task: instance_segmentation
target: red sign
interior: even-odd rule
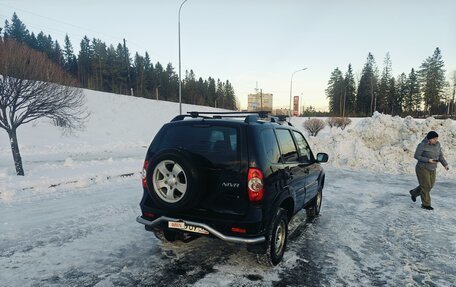
[[[298,116],[299,114],[299,96],[294,96],[293,105],[293,116]]]

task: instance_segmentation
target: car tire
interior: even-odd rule
[[[150,196],[157,207],[166,211],[170,211],[177,212],[187,210],[193,208],[200,200],[204,192],[204,174],[197,158],[188,152],[177,149],[169,149],[159,153],[149,160],[150,163],[147,172],[147,184]]]
[[[315,198],[312,202],[310,206],[307,208],[306,209],[306,213],[309,218],[313,218],[317,217],[320,213],[322,200],[322,187],[320,187]]]
[[[271,223],[269,230],[267,235],[266,242],[261,245],[256,245],[257,249],[263,251],[262,254],[257,254],[257,259],[259,263],[268,266],[274,266],[278,264],[282,259],[286,248],[288,237],[288,219],[287,212],[284,208],[279,208]],[[257,253],[253,250],[249,250],[251,251]]]

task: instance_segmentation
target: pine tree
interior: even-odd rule
[[[35,50],[38,50],[38,42],[36,37],[34,33],[32,32],[26,41],[26,44],[31,48]]]
[[[408,78],[407,85],[408,91],[408,95],[407,97],[410,102],[411,106],[411,112],[417,112],[421,110],[422,100],[422,98],[419,87],[419,83],[418,76],[413,68],[412,68]]]
[[[406,112],[410,114],[412,105],[411,104],[410,98],[408,97],[409,93],[408,86],[408,81],[407,77],[405,73],[401,73],[397,78],[396,85],[396,93],[400,103],[401,113]]]
[[[87,88],[91,88],[89,85],[89,80],[91,72],[92,53],[90,49],[90,41],[88,37],[84,35],[84,37],[81,41],[80,45],[80,49],[78,57],[78,73],[79,79],[83,87]]]
[[[158,86],[154,85],[154,67],[152,63],[149,55],[148,52],[145,52],[144,61],[144,83],[145,93],[144,97],[149,98],[157,98],[159,92],[158,90]]]
[[[136,83],[135,88],[136,86],[136,91],[135,95],[138,96],[144,97],[146,95],[145,88],[145,62],[144,57],[140,56],[137,52],[135,54],[133,76],[134,80],[132,80]]]
[[[327,98],[329,99],[329,109],[331,114],[336,115],[342,115],[343,111],[343,99],[345,87],[344,79],[341,71],[337,68],[335,68],[330,77],[326,91]]]
[[[363,115],[371,115],[376,109],[376,101],[378,90],[378,81],[377,70],[374,57],[370,52],[367,57],[367,61],[363,69],[360,81],[357,92],[356,99],[356,104],[357,112]]]
[[[224,91],[223,82],[220,81],[220,79],[217,79],[216,89],[215,96],[215,107],[220,107],[221,109],[224,105]]]
[[[8,25],[6,29],[5,33],[7,33],[8,37],[12,38],[18,42],[21,43],[25,43],[26,41],[29,37],[29,32],[26,27],[24,23],[20,20],[16,13],[14,11],[11,21],[11,26]]]
[[[118,81],[117,80],[118,75],[119,71],[119,67],[117,65],[117,55],[116,50],[112,44],[107,48],[107,53],[106,51],[107,57],[106,62],[108,69],[105,83],[107,83],[105,87],[107,92],[117,92],[120,90],[120,86]]]
[[[217,98],[216,89],[215,79],[209,77],[208,82],[208,100],[207,104],[210,106],[216,107],[217,106],[216,103]]]
[[[51,58],[50,56],[51,60],[52,60],[61,67],[64,68],[64,60],[62,51],[60,47],[60,45],[57,40],[56,40],[53,46],[54,47],[52,51]]]
[[[235,93],[234,89],[229,81],[227,80],[225,83],[224,87],[225,89],[225,95],[226,101],[225,108],[229,109],[230,110],[237,110],[237,106]]]
[[[197,85],[194,72],[191,69],[189,73],[186,69],[185,76],[183,83],[183,97],[182,101],[188,103],[195,104],[197,101],[198,96],[197,93]]]
[[[404,110],[404,101],[406,96],[408,92],[407,81],[407,77],[405,73],[402,73],[397,77],[396,82],[396,93],[398,101],[398,104],[399,114],[403,114]]]
[[[6,19],[4,23],[5,23],[3,34],[3,40],[7,40],[9,37],[9,36],[8,32],[10,28],[8,27],[10,27],[8,19],[7,21]]]
[[[376,106],[378,111],[385,113],[389,113],[392,109],[393,104],[394,100],[391,96],[392,94],[390,90],[389,91],[392,75],[392,67],[391,60],[389,52],[385,56],[384,62],[384,66],[378,89],[378,94]]]
[[[396,82],[394,77],[391,77],[388,83],[388,91],[386,95],[386,96],[388,100],[388,105],[390,110],[389,112],[392,116],[397,115],[398,115],[402,112],[401,103],[401,99],[398,97],[396,89]]]
[[[73,47],[69,38],[67,34],[65,35],[64,44],[63,54],[64,62],[64,66],[65,70],[74,76],[78,75],[75,72],[75,68],[74,68],[76,63],[74,61],[74,52]]]
[[[168,96],[167,87],[167,79],[166,79],[163,67],[160,63],[161,62],[157,62],[155,65],[154,72],[154,83],[156,88],[159,87],[160,94],[160,98],[159,99],[163,100],[167,100]]]
[[[104,90],[104,87],[108,85],[104,83],[108,81],[108,70],[106,62],[107,62],[107,51],[106,44],[99,39],[94,38],[91,43],[90,50],[92,54],[91,61],[91,73],[90,78],[91,86],[95,89],[100,90]]]
[[[208,88],[207,81],[204,81],[201,77],[198,79],[197,86],[198,99],[196,103],[196,104],[201,105],[210,105],[208,99]]]
[[[171,63],[168,63],[165,72],[164,70],[164,75],[166,78],[166,82],[168,95],[168,99],[171,101],[178,102],[179,100],[179,79],[178,75],[174,72],[174,68]],[[182,95],[182,98],[184,98],[184,95]]]
[[[354,77],[351,64],[349,64],[347,72],[345,73],[345,77],[344,82],[345,88],[343,97],[344,97],[343,105],[343,109],[342,116],[353,115],[354,115],[355,111],[356,88],[355,80]]]
[[[445,79],[444,60],[443,62],[440,49],[437,47],[434,52],[432,56],[427,58],[422,64],[418,73],[419,77],[420,86],[423,96],[425,109],[428,114],[438,113],[441,95],[442,95],[445,85]]]
[[[116,93],[123,94],[130,94],[130,92],[128,86],[128,72],[125,65],[125,55],[123,45],[119,43],[116,48],[115,57],[115,61],[114,65],[115,73],[113,74],[114,80],[116,84]]]

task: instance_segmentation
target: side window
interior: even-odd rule
[[[280,153],[276,137],[273,130],[271,129],[266,129],[262,131],[261,132],[261,137],[265,153],[270,163],[279,163],[280,161]]]
[[[285,129],[276,129],[276,131],[279,143],[281,150],[282,158],[283,158],[285,162],[293,162],[298,160],[298,153],[291,134],[289,130]]]
[[[298,132],[294,131],[293,132],[296,139],[298,148],[299,154],[301,161],[305,161],[309,162],[312,161],[312,155],[311,150],[307,142],[303,136],[303,135]]]

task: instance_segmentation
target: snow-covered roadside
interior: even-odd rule
[[[417,120],[410,117],[402,118],[376,113],[370,118],[358,118],[352,119],[352,123],[345,129],[325,127],[316,137],[307,137],[315,152],[328,152],[330,160],[330,165],[339,168],[347,168],[355,170],[368,170],[376,172],[383,172],[393,174],[413,174],[416,162],[413,156],[417,146],[430,130],[434,130],[438,132],[444,155],[450,166],[456,167],[456,120],[438,120],[431,118],[424,120]],[[456,171],[452,168],[447,173],[439,163],[438,176],[447,178],[456,179]],[[292,123],[304,132],[303,123],[308,118],[292,118]]]
[[[84,90],[90,115],[84,130],[65,135],[47,119],[41,119],[30,124],[19,127],[18,132],[18,139],[26,177],[16,177],[7,134],[0,130],[0,200],[10,201],[24,190],[31,189],[35,195],[51,193],[55,191],[52,186],[63,184],[70,184],[76,186],[83,186],[98,182],[102,182],[110,178],[132,173],[135,174],[141,171],[146,150],[151,141],[163,124],[168,122],[179,113],[179,105],[175,103],[138,98],[88,90]],[[198,110],[203,111],[223,110],[206,107],[182,104],[183,112]]]
[[[164,123],[168,122],[179,113],[178,103],[173,103],[118,95],[88,90],[84,90],[91,115],[84,130],[68,135],[63,135],[57,127],[52,126],[49,120],[43,119],[21,127],[17,131],[26,177],[16,177],[7,135],[0,130],[0,200],[11,200],[23,190],[32,188],[35,195],[53,192],[50,187],[60,184],[73,184],[79,186],[100,182],[112,177],[140,172],[147,147],[154,136]],[[415,163],[413,156],[416,146],[429,130],[435,130],[439,133],[446,159],[451,165],[456,166],[456,122],[451,120],[436,120],[432,118],[423,120],[395,117],[376,113],[372,118],[354,118],[352,123],[344,130],[327,127],[315,137],[307,137],[315,152],[327,152],[330,156],[329,165],[338,168],[413,175]],[[213,111],[213,108],[183,104],[183,111]],[[439,167],[438,176],[456,180],[456,172],[453,168],[448,172]],[[302,124],[307,118],[292,118],[292,123],[298,128],[304,131]]]

